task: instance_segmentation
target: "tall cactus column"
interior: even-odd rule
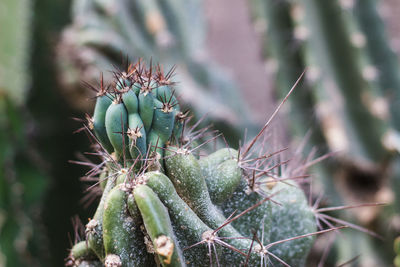
[[[380,84],[380,87],[385,98],[388,101],[391,115],[391,124],[398,133],[400,130],[400,110],[397,108],[400,100],[400,69],[398,61],[398,58],[390,46],[390,42],[388,39],[384,24],[378,13],[378,4],[382,1],[368,0],[357,0],[353,9],[353,11],[362,30],[366,39],[366,48],[378,73],[378,80]]]
[[[355,50],[350,41],[348,31],[338,1],[329,1],[325,2],[310,0],[300,0],[305,13],[304,20],[310,34],[307,41],[307,49],[310,49],[318,59],[318,63],[324,79],[326,79],[327,88],[331,88],[331,100],[337,99],[336,105],[342,108],[342,117],[346,120],[342,122],[345,131],[345,135],[349,139],[341,141],[346,143],[346,152],[350,155],[354,156],[356,160],[374,165],[384,160],[386,152],[381,142],[385,127],[384,123],[371,114],[371,113],[362,97],[367,88],[371,86],[364,78],[357,62]],[[330,103],[324,102],[327,106]]]
[[[304,37],[302,34],[304,27],[301,27],[296,20],[296,14],[299,10],[296,4],[290,1],[272,0],[252,0],[250,5],[253,17],[253,23],[256,30],[262,37],[263,56],[267,66],[272,66],[271,68],[275,73],[275,87],[279,97],[283,98],[289,89],[299,77],[304,70],[305,72],[305,78],[294,91],[289,99],[286,109],[290,123],[288,125],[291,135],[294,140],[303,140],[309,133],[310,135],[306,145],[306,152],[310,151],[314,148],[318,148],[320,156],[328,152],[328,145],[318,117],[315,110],[318,100],[315,94],[315,90],[322,90],[320,83],[314,80],[315,70],[311,67],[306,67],[309,63],[305,58],[303,48]],[[318,183],[321,182],[325,192],[329,195],[330,203],[341,204],[340,196],[335,190],[332,174],[333,164],[324,164],[323,166],[314,166],[314,171],[318,173]]]

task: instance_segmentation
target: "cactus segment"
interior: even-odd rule
[[[108,108],[106,113],[106,117],[105,121],[107,133],[109,139],[114,148],[116,155],[117,160],[121,160],[124,153],[124,149],[126,150],[128,143],[128,139],[126,134],[128,129],[128,119],[127,112],[124,105],[120,103],[113,102]]]
[[[237,159],[238,155],[238,151],[232,148],[223,148],[214,152],[200,160],[200,165],[203,166],[203,164],[207,163],[209,168],[211,168],[217,166],[221,163],[227,160],[232,159]]]
[[[225,161],[229,159],[234,159],[238,157],[238,151],[234,149],[230,148],[222,148],[211,154],[206,157],[201,158],[199,161],[202,173],[206,179],[211,179],[215,176],[214,171],[215,171],[217,166]]]
[[[115,185],[116,177],[106,179],[108,180],[104,190],[99,204],[92,220],[86,225],[86,229],[87,239],[89,247],[93,250],[100,260],[104,260],[105,254],[103,244],[103,220],[104,206],[108,195],[111,190]]]
[[[104,246],[106,254],[106,266],[108,261],[119,258],[120,264],[119,266],[129,267],[138,266],[154,266],[151,255],[147,253],[146,248],[143,244],[144,237],[138,224],[135,224],[136,217],[140,218],[140,214],[131,214],[128,212],[127,201],[128,193],[126,192],[123,184],[121,184],[112,189],[108,194],[104,210],[103,221],[103,232]]]
[[[138,112],[138,108],[139,104],[138,103],[138,99],[134,91],[130,89],[129,90],[123,93],[122,96],[122,100],[124,104],[129,115],[132,114],[137,114]]]
[[[201,241],[202,241],[202,235],[206,232],[212,231],[194,212],[179,196],[169,178],[162,173],[157,171],[158,172],[149,172],[145,174],[146,183],[157,195],[166,207],[168,209],[173,227],[180,243],[182,247],[188,247]],[[205,246],[200,247],[194,247],[183,252],[187,264],[191,266],[196,262],[196,266],[203,266],[208,264],[208,258],[206,257],[207,251]]]
[[[231,159],[220,164],[216,169],[213,177],[205,177],[205,179],[211,199],[214,204],[220,204],[227,200],[234,192],[238,186],[240,182],[242,177],[242,173],[240,168],[239,168],[237,160]]]
[[[143,219],[147,231],[153,243],[155,251],[159,258],[162,266],[186,266],[186,265],[183,259],[182,253],[173,231],[167,210],[158,197],[152,190],[152,189],[145,185],[139,185],[134,190],[134,197]]]
[[[270,241],[273,242],[305,234],[316,232],[317,228],[314,214],[312,210],[308,205],[307,199],[303,191],[293,182],[288,179],[287,183],[277,183],[270,189],[266,188],[267,192],[271,194],[280,191],[274,198],[275,201],[281,205],[271,204],[271,221]],[[282,243],[272,247],[270,251],[291,266],[304,266],[305,264],[306,258],[313,244],[314,238],[312,235],[304,238],[294,240]]]
[[[183,200],[201,217],[201,214],[207,214],[210,205],[212,206],[206,183],[202,175],[198,161],[188,150],[175,147],[169,145],[165,153],[166,157],[165,161],[166,171],[169,177],[173,183],[178,193]]]
[[[138,157],[143,158],[146,153],[147,148],[146,147],[146,134],[144,128],[143,122],[138,113],[139,107],[138,97],[137,96],[133,89],[129,89],[129,90],[123,93],[122,98],[124,104],[127,110],[128,114],[128,124],[129,128],[128,128],[127,132],[129,147],[129,151],[132,159],[136,159]]]
[[[150,130],[153,118],[154,110],[154,100],[153,95],[151,91],[143,91],[141,90],[138,96],[139,104],[139,112],[140,116],[142,119],[146,133],[148,133]]]
[[[164,103],[159,101],[155,99],[154,102],[154,107],[155,107],[153,120],[152,127],[152,131],[156,132],[157,134],[160,138],[163,143],[167,142],[168,140],[171,136],[174,126],[174,120],[175,120],[173,107],[167,102]]]
[[[247,236],[253,235],[252,230],[256,230],[259,237],[263,237],[264,241],[268,241],[269,237],[270,226],[271,202],[264,202],[263,204],[251,211],[245,214],[236,220],[231,223],[242,235]],[[236,211],[238,213],[243,212],[246,208],[254,205],[263,199],[263,197],[257,193],[249,190],[248,183],[242,178],[239,185],[236,189],[232,196],[219,206],[222,211],[223,209],[225,217],[231,214]]]
[[[183,226],[181,228],[187,235],[191,242],[195,243],[201,241],[201,235],[205,232],[211,230],[207,225],[203,223],[189,206],[180,198],[175,189],[173,184],[167,176],[160,172],[156,171],[157,172],[150,172],[145,174],[146,178],[146,183],[158,196],[170,212],[172,221],[179,225]]]
[[[79,260],[91,260],[96,259],[96,256],[93,251],[88,246],[88,245],[86,241],[81,241],[77,243],[72,247],[70,255],[74,261]]]
[[[93,117],[93,129],[95,134],[102,146],[106,149],[108,153],[113,153],[114,149],[108,138],[105,124],[106,112],[109,106],[111,105],[112,101],[111,97],[108,95],[104,95],[97,97]]]
[[[129,139],[129,149],[132,159],[136,159],[138,157],[143,157],[146,155],[147,149],[146,135],[143,123],[139,115],[140,114],[135,113],[133,114],[129,114],[128,117],[128,122],[129,128],[127,134],[127,135]]]

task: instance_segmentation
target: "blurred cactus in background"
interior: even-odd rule
[[[360,29],[361,30],[365,40],[365,49],[370,58],[372,69],[376,74],[376,78],[382,95],[387,102],[388,108],[389,106],[391,127],[398,132],[400,131],[400,110],[397,106],[400,100],[400,79],[399,70],[400,72],[398,58],[390,46],[390,44],[385,27],[384,23],[378,13],[379,1],[369,0],[362,1],[357,0],[351,10],[354,14]],[[391,145],[398,150],[397,145],[399,145],[395,143]]]
[[[270,0],[252,0],[251,5],[254,25],[263,40],[264,53],[269,69],[276,72],[276,86],[278,93],[287,88],[287,83],[293,82],[306,67],[306,80],[290,100],[288,115],[292,134],[297,139],[310,133],[309,146],[318,148],[321,154],[331,151],[337,152],[330,163],[324,164],[315,169],[315,198],[323,189],[328,196],[321,203],[338,205],[365,203],[366,207],[358,209],[353,213],[361,224],[376,231],[386,238],[393,239],[393,231],[398,233],[399,229],[388,229],[387,224],[397,216],[394,212],[396,205],[392,197],[398,191],[389,189],[390,180],[397,184],[398,174],[395,167],[399,157],[394,155],[392,150],[397,150],[398,141],[397,126],[398,109],[395,104],[400,90],[398,83],[400,76],[397,57],[390,48],[385,33],[383,23],[377,12],[377,1],[320,1],[304,0],[292,1]],[[353,238],[340,238],[337,242],[337,258],[331,260],[335,265],[359,254],[358,263],[362,266],[368,262],[373,262],[375,266],[388,264],[389,247],[382,248],[382,244],[375,238],[371,238],[355,233]],[[394,204],[384,209],[372,203],[387,202]],[[341,212],[343,218],[352,218],[351,213]],[[364,246],[357,248],[361,237]]]

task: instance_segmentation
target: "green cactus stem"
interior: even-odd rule
[[[147,232],[152,240],[155,251],[158,256],[162,266],[186,266],[186,265],[183,259],[182,252],[176,239],[167,210],[155,193],[150,188],[145,185],[140,185],[134,189],[134,196],[144,222]]]
[[[140,217],[139,213],[132,213],[133,209],[130,208],[128,213],[127,200],[129,194],[122,183],[111,190],[108,195],[104,206],[103,223],[103,236],[105,252],[106,253],[105,262],[107,267],[107,261],[120,261],[122,266],[126,267],[133,266],[153,266],[154,263],[152,257],[147,253],[146,248],[143,244],[144,237],[139,224],[136,222],[140,221]]]
[[[128,117],[126,109],[123,103],[118,100],[114,100],[112,104],[108,108],[106,113],[105,122],[107,134],[110,142],[113,146],[116,154],[116,159],[119,160],[126,154],[128,142],[127,134],[128,128]]]
[[[345,127],[348,136],[353,136],[351,143],[347,142],[349,147],[348,152],[358,160],[367,162],[374,165],[384,159],[386,152],[380,141],[384,130],[384,123],[372,115],[361,98],[366,89],[371,86],[364,78],[358,64],[354,51],[355,50],[350,41],[345,23],[339,4],[335,1],[324,2],[309,0],[301,0],[305,14],[305,24],[311,33],[307,41],[307,48],[312,50],[319,59],[318,63],[321,70],[324,70],[323,77],[330,79],[334,82],[334,88],[342,97],[343,116],[346,120]],[[369,127],[369,125],[374,125],[374,127]],[[364,123],[368,120],[368,124]]]
[[[112,98],[108,95],[102,95],[100,94],[97,96],[95,108],[93,116],[93,126],[94,132],[96,136],[105,149],[110,153],[112,153],[114,149],[108,138],[106,130],[105,120],[106,118],[106,112],[108,108],[112,103]]]

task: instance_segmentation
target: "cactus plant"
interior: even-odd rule
[[[190,266],[235,266],[239,264],[250,266],[276,264],[298,266],[304,266],[309,251],[313,244],[314,235],[337,229],[317,229],[318,216],[315,209],[309,205],[306,195],[295,180],[307,177],[304,172],[308,164],[294,166],[281,159],[283,150],[274,151],[267,147],[263,135],[277,112],[270,119],[256,136],[237,150],[227,147],[215,150],[207,155],[196,153],[201,145],[198,139],[205,131],[192,129],[188,130],[188,112],[180,110],[179,101],[174,92],[172,80],[162,73],[162,67],[146,66],[140,60],[123,71],[114,71],[114,82],[107,86],[101,80],[97,95],[94,117],[89,116],[84,127],[95,142],[98,150],[95,154],[101,157],[101,163],[88,172],[89,178],[98,177],[98,182],[91,187],[103,193],[94,216],[86,225],[86,241],[77,242],[71,249],[67,262],[68,266]],[[212,137],[206,143],[216,139]]]

